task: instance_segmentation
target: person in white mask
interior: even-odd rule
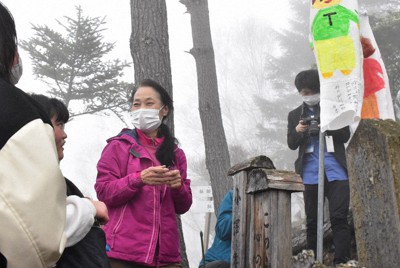
[[[109,250],[108,254],[112,267],[181,267],[180,247],[176,214],[182,214],[188,211],[192,203],[192,196],[189,179],[187,179],[187,167],[185,154],[178,146],[168,127],[164,122],[173,110],[173,102],[166,90],[153,80],[147,79],[140,82],[139,86],[133,91],[131,99],[131,116],[134,129],[125,129],[116,136],[109,139],[107,145],[103,151],[97,166],[98,173],[95,188],[99,200],[104,202],[109,210],[109,222],[104,229]]]
[[[288,121],[287,142],[290,149],[294,150],[298,150],[298,157],[295,163],[295,170],[301,176],[305,186],[304,197],[305,210],[307,221],[307,248],[316,251],[317,241],[317,218],[318,196],[318,172],[319,144],[320,90],[319,75],[317,70],[306,70],[299,73],[295,79],[295,85],[304,102],[288,114]],[[350,134],[349,126],[333,131],[326,131],[327,140],[324,156],[325,156],[325,196],[329,201],[329,210],[330,218],[333,234],[333,243],[335,247],[335,254],[333,262],[334,266],[340,263],[344,263],[348,261],[350,257],[350,246],[351,239],[350,228],[347,220],[350,196],[344,143],[348,141]]]

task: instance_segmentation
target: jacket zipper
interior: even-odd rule
[[[150,260],[149,261],[150,255],[150,254],[154,246],[154,239],[156,228],[156,193],[156,187],[153,187],[154,195],[153,201],[154,205],[153,216],[154,222],[153,220],[152,235],[150,240],[150,244],[148,252],[146,258],[146,262],[148,262],[148,263],[153,260]],[[154,253],[153,255],[153,259],[154,259]]]
[[[154,253],[155,249],[152,248],[156,247],[154,245],[154,238],[156,230],[156,229],[159,224],[157,226],[156,214],[157,199],[156,196],[158,191],[159,193],[159,187],[155,186],[153,188],[153,200],[154,208],[153,219],[154,219],[152,231],[152,235],[150,241],[150,245],[147,253],[146,260],[147,263],[154,261]],[[146,149],[144,145],[142,148],[146,151],[152,163],[152,166],[154,166],[155,161],[152,156],[147,149]],[[155,146],[155,143],[153,138],[152,141],[152,145]],[[152,256],[153,254],[151,261],[150,259],[151,255],[150,257],[152,250],[153,252]],[[159,208],[158,213],[158,215],[160,213],[160,209]],[[160,220],[160,214],[159,217],[158,223]],[[156,243],[159,242],[157,238]],[[157,268],[158,266],[158,259],[157,261]]]

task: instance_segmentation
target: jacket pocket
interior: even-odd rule
[[[121,213],[116,224],[113,229],[111,235],[111,244],[110,246],[112,250],[114,247],[114,243],[116,234],[118,230],[122,223],[124,216],[126,208],[128,204],[125,204],[121,211]]]

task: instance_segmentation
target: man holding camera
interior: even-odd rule
[[[303,99],[303,103],[298,107],[290,112],[288,116],[288,123],[287,142],[290,149],[294,150],[298,149],[298,158],[295,163],[295,171],[301,176],[305,186],[304,197],[305,210],[307,221],[307,248],[316,251],[317,243],[317,221],[318,199],[319,133],[320,128],[319,124],[320,108],[319,104],[320,86],[318,72],[317,70],[306,70],[299,73],[295,79],[295,85],[300,94]],[[338,130],[326,132],[326,143],[324,155],[325,164],[324,165],[325,176],[324,193],[329,202],[329,208],[330,220],[333,233],[333,242],[335,249],[334,265],[347,262],[350,257],[350,246],[351,238],[349,225],[347,219],[349,208],[350,197],[344,144],[348,141],[350,134],[349,126]]]

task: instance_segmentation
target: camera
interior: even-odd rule
[[[318,135],[319,133],[319,127],[320,119],[314,115],[310,115],[310,116],[303,118],[302,117],[303,123],[301,124],[306,125],[308,125],[308,134],[311,136]]]

